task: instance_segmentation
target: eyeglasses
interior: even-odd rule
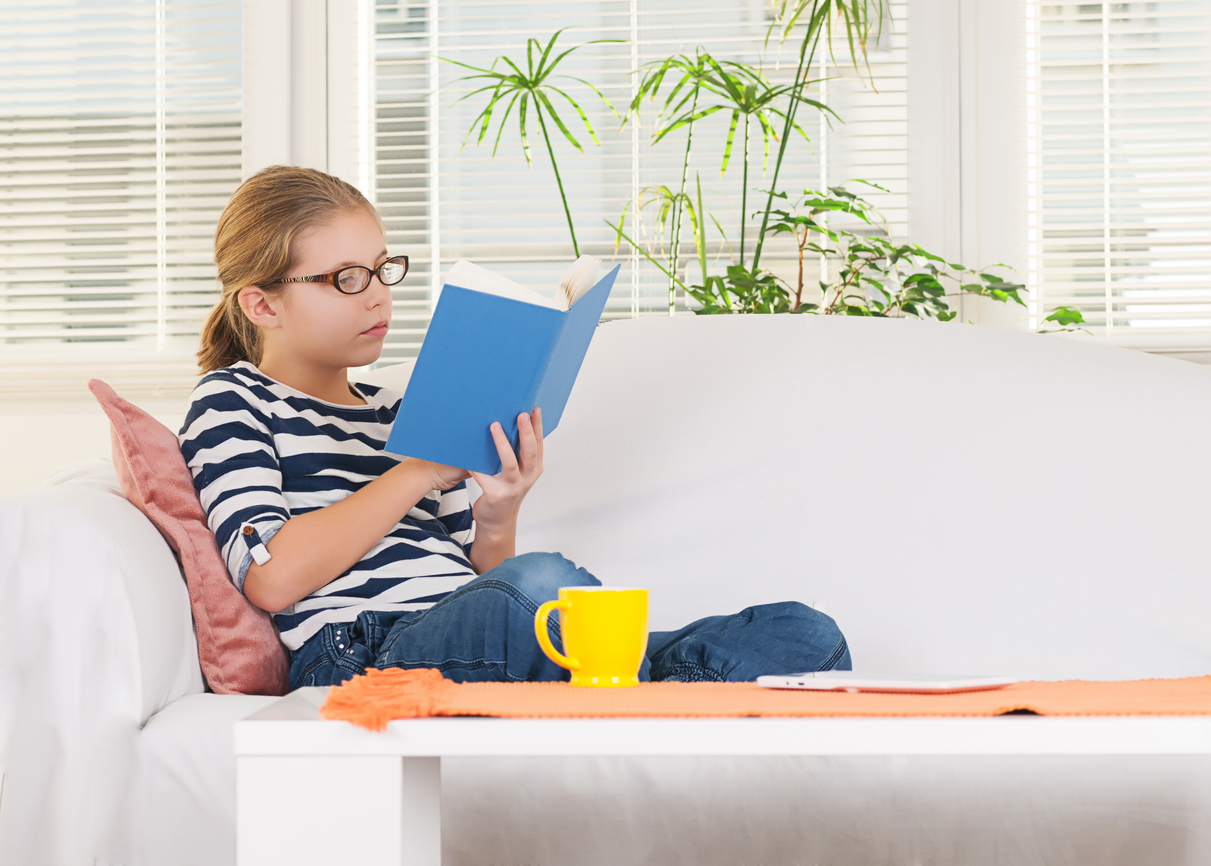
[[[349,266],[330,273],[312,276],[284,278],[275,282],[281,283],[304,282],[315,282],[330,283],[339,291],[345,294],[358,294],[367,288],[372,277],[377,275],[382,285],[391,286],[397,284],[407,275],[409,264],[409,256],[397,256],[386,259],[376,270],[361,266]]]

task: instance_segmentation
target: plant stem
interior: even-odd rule
[[[743,159],[742,198],[742,205],[740,217],[740,266],[744,266],[746,216],[747,210],[747,182],[749,159],[749,115],[745,114],[744,118]]]
[[[860,275],[861,270],[871,263],[870,259],[859,265],[851,267],[851,273],[849,278],[838,288],[837,293],[832,303],[828,308],[827,313],[832,313],[835,309],[837,304],[840,303],[847,289],[854,285],[855,281]]]
[[[559,172],[557,166],[556,160],[543,118],[542,112],[536,99],[536,111],[545,143],[549,153],[564,209],[573,245],[575,257],[579,258],[580,254],[573,226],[572,218]]]
[[[810,236],[810,228],[806,228],[802,240],[798,242],[798,280],[792,312],[798,309],[800,305],[804,286],[804,250]]]
[[[681,216],[684,206],[685,188],[687,180],[688,164],[692,142],[693,122],[687,126],[687,138],[679,193],[674,205],[672,260],[672,273],[676,274],[678,270],[681,220]],[[670,278],[669,289],[669,316],[673,315],[675,311],[675,285],[674,280]],[[691,109],[691,117],[696,111],[698,93],[696,88]]]
[[[634,240],[619,227],[606,220],[606,225],[614,229],[618,232],[620,236],[628,242],[636,251],[669,277],[673,281],[683,289],[687,288],[684,283],[677,279],[675,275],[663,266],[645,247]]]
[[[699,217],[698,222],[698,236],[695,243],[702,275],[703,285],[707,285],[708,272],[707,257],[705,241],[706,235],[706,217],[701,190],[700,175],[696,171],[697,203]],[[688,267],[687,269],[687,282],[688,280]]]
[[[806,86],[805,71],[809,71],[823,28],[818,28],[814,36],[809,27],[800,48],[799,64],[791,93],[791,100],[787,110],[783,135],[781,139],[761,225],[755,247],[752,270],[756,272],[758,265],[772,207],[773,194],[777,189],[778,177],[790,136],[794,129],[794,119],[799,101],[797,97],[801,88]],[[815,21],[815,2],[808,21]],[[812,44],[810,55],[807,50],[809,40]]]

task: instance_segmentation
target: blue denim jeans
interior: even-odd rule
[[[451,681],[556,681],[569,679],[569,672],[549,661],[534,638],[534,618],[539,604],[558,597],[559,587],[601,585],[595,577],[556,553],[529,553],[509,559],[455,591],[427,610],[408,612],[362,612],[355,621],[327,625],[291,654],[290,688],[339,684],[369,667],[436,668]],[[639,678],[645,681],[750,681],[761,675],[852,668],[845,639],[832,618],[796,601],[750,607],[734,615],[706,617],[675,631],[652,632]],[[550,617],[549,630],[554,645],[562,646],[557,617]]]

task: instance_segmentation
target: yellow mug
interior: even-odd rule
[[[595,587],[560,587],[558,599],[542,604],[536,612],[535,633],[543,652],[555,663],[571,671],[571,684],[575,686],[618,687],[639,685],[638,673],[644,659],[648,640],[648,590]],[[552,644],[548,631],[548,617],[557,608],[560,613],[560,625],[566,656],[559,653]]]

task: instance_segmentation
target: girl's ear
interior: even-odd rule
[[[259,286],[251,285],[240,289],[238,293],[238,303],[247,318],[254,324],[261,328],[272,329],[281,327],[281,321],[267,294]]]

